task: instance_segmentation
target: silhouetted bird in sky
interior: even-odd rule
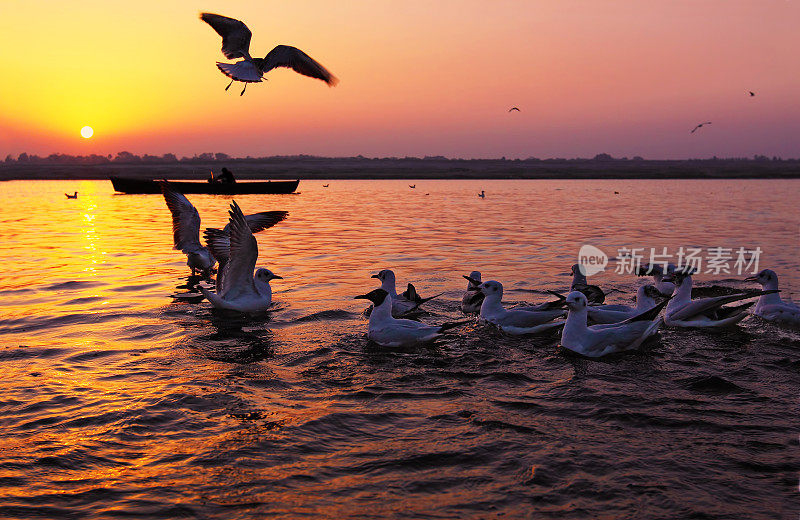
[[[414,185],[409,185],[409,188],[413,189],[417,186]]]
[[[698,129],[704,126],[704,125],[708,125],[712,123],[710,121],[708,122],[704,122],[699,124],[695,127],[692,129],[690,133],[693,133]]]
[[[76,190],[73,195],[72,195],[65,193],[66,198],[71,199],[77,199],[78,192]]]
[[[325,188],[329,187],[329,184],[325,184],[324,183],[323,188]]]
[[[520,109],[517,107],[513,107],[509,109],[508,112],[511,112],[516,110],[516,111],[520,112]]]
[[[756,95],[753,91],[749,91],[749,93],[750,97],[754,97]]]
[[[333,87],[339,80],[320,64],[300,50],[292,46],[278,45],[263,58],[252,58],[249,53],[249,47],[252,33],[243,22],[232,18],[210,13],[201,13],[200,18],[211,26],[222,38],[222,51],[227,59],[244,58],[233,64],[217,62],[217,66],[222,73],[232,79],[225,91],[229,88],[234,81],[244,82],[245,86],[240,95],[244,94],[248,82],[261,82],[264,74],[277,67],[286,67],[292,69],[300,74],[319,79]]]

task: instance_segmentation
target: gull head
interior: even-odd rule
[[[579,311],[585,309],[587,306],[587,300],[584,294],[578,291],[572,291],[566,298],[565,303],[569,311]]]
[[[363,299],[370,300],[373,304],[376,307],[380,306],[384,301],[388,293],[388,292],[383,289],[379,288],[373,290],[368,293],[361,295],[355,296],[354,299]]]
[[[382,282],[388,282],[395,283],[395,276],[392,270],[384,269],[377,273],[378,274],[371,275],[372,278],[376,278]]]
[[[265,268],[260,268],[256,270],[255,278],[260,281],[266,283],[274,279],[283,279],[282,277],[275,274],[270,270]]]
[[[488,297],[495,296],[497,299],[501,299],[503,294],[503,287],[501,283],[497,281],[492,280],[481,283],[476,289],[481,292]]]
[[[767,269],[762,269],[757,275],[745,278],[744,282],[745,281],[752,281],[757,282],[763,286],[767,286],[769,283],[774,283],[777,289],[777,274],[773,270]]]

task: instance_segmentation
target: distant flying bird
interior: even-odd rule
[[[71,199],[77,199],[77,195],[78,193],[76,190],[73,195],[68,195],[70,194],[65,193],[66,198]]]
[[[329,71],[302,51],[292,46],[278,45],[263,58],[252,58],[249,53],[249,47],[252,33],[243,22],[232,18],[210,13],[201,13],[200,18],[211,26],[222,38],[222,51],[227,59],[243,58],[243,60],[232,64],[217,62],[217,66],[222,73],[232,79],[225,91],[229,88],[234,81],[244,82],[245,86],[240,95],[244,94],[248,82],[261,82],[264,74],[277,67],[288,67],[301,74],[324,81],[330,86],[334,86],[339,81]]]
[[[508,112],[511,112],[515,110],[519,112],[520,112],[520,109],[517,107],[513,107],[509,109]]]
[[[325,188],[329,187],[329,184],[324,184],[323,187]]]
[[[750,97],[754,97],[756,94],[754,92],[750,91],[749,92]]]
[[[705,125],[707,125],[711,124],[710,120],[709,122],[704,122],[699,124],[695,127],[692,129],[690,133],[693,133],[697,130]]]
[[[409,185],[409,188],[414,189],[416,186],[417,185]]]

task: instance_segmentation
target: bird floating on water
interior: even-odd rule
[[[409,188],[413,189],[417,188],[416,187],[415,183],[414,185],[409,185]]]
[[[391,296],[392,312],[395,316],[400,316],[408,314],[417,310],[421,305],[430,300],[439,296],[438,294],[432,297],[424,298],[418,295],[414,286],[409,282],[407,290],[400,294],[397,293],[395,275],[392,270],[385,269],[370,277],[381,280],[381,288]]]
[[[665,325],[688,328],[718,328],[736,324],[747,316],[747,310],[755,302],[750,302],[740,305],[725,308],[723,305],[768,294],[778,293],[778,290],[754,291],[730,295],[695,299],[691,299],[693,269],[685,267],[675,271],[666,281],[673,282],[675,286],[675,293],[667,306],[665,314]]]
[[[445,330],[462,325],[468,322],[457,322],[440,325],[430,325],[407,319],[396,319],[392,316],[393,306],[392,300],[388,292],[381,287],[366,294],[354,297],[358,299],[366,299],[372,301],[373,307],[369,319],[367,338],[382,346],[393,347],[411,346],[432,341],[441,336]]]
[[[73,195],[72,195],[65,193],[66,198],[69,199],[77,199],[78,193],[76,190]]]
[[[640,314],[653,308],[657,305],[656,298],[665,297],[655,286],[650,284],[640,286],[637,292],[635,306],[631,307],[623,305],[610,305],[592,306],[588,307],[587,312],[588,319],[593,323],[604,324],[619,323]]]
[[[553,321],[565,315],[562,309],[556,310],[534,311],[514,309],[510,310],[505,309],[502,304],[503,286],[499,281],[490,280],[483,283],[477,287],[485,296],[480,311],[480,318],[485,321],[494,325],[507,334],[516,335],[544,333],[562,327],[565,321]]]
[[[709,121],[708,122],[704,122],[697,125],[689,132],[692,133],[696,133],[694,132],[705,125],[709,125],[713,123]]]
[[[788,301],[783,301],[777,293],[778,292],[774,292],[760,296],[752,313],[768,321],[774,322],[780,325],[784,325],[795,328],[800,328],[800,307],[792,302]],[[760,283],[764,290],[778,291],[778,278],[776,273],[769,269],[764,269],[755,276],[746,278],[745,281],[754,281]]]
[[[638,348],[647,338],[655,334],[663,321],[659,315],[662,309],[668,304],[666,300],[655,307],[619,323],[587,326],[587,300],[583,293],[575,291],[567,295],[566,302],[568,310],[568,315],[563,329],[560,343],[562,347],[585,356],[594,358]]]
[[[481,279],[481,271],[472,271],[469,276],[465,276],[463,277],[469,281],[467,287],[462,297],[461,308],[462,312],[469,314],[480,312],[481,306],[486,296],[478,289],[482,282]]]
[[[244,94],[248,83],[261,82],[264,74],[277,67],[287,67],[302,75],[322,80],[330,86],[335,86],[339,80],[324,67],[301,50],[291,46],[279,45],[274,48],[263,58],[251,58],[249,51],[250,40],[252,33],[244,23],[235,19],[211,13],[201,13],[200,18],[211,26],[222,38],[222,51],[227,59],[244,58],[234,64],[217,62],[217,68],[232,80],[225,89],[226,91],[236,81],[244,82],[245,86],[240,95]]]
[[[478,195],[478,197],[483,198],[485,198],[485,192],[483,189]]]
[[[322,185],[323,188],[325,188],[329,187],[329,184],[326,184]]]

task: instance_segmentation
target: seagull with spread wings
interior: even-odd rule
[[[244,94],[247,83],[262,82],[262,76],[274,68],[281,67],[291,68],[297,73],[324,81],[330,86],[335,86],[339,80],[324,67],[301,50],[291,46],[279,45],[274,48],[263,58],[254,58],[250,56],[249,49],[252,33],[244,23],[235,19],[211,13],[201,13],[200,18],[211,26],[222,38],[222,51],[227,59],[244,58],[234,64],[217,62],[217,66],[222,73],[232,79],[226,89],[227,91],[234,81],[244,82],[245,86],[240,95]]]
[[[202,286],[198,286],[204,296],[217,308],[232,310],[244,313],[258,313],[266,311],[272,303],[272,292],[269,282],[274,279],[283,279],[268,269],[262,268],[255,270],[255,266],[258,259],[258,246],[246,218],[234,200],[229,207],[229,227],[230,233],[228,253],[229,257],[223,268],[223,278],[216,294]]]

